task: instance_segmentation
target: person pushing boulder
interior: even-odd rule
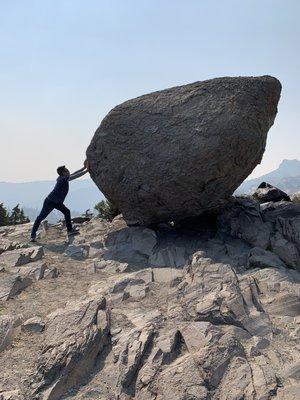
[[[76,171],[71,174],[69,170],[65,166],[61,166],[57,168],[58,177],[54,188],[49,194],[44,201],[42,209],[35,221],[31,233],[30,242],[36,242],[36,237],[37,231],[41,222],[55,209],[56,209],[63,213],[65,219],[68,236],[73,236],[79,234],[79,230],[73,229],[71,218],[71,213],[69,209],[64,205],[64,202],[69,190],[69,182],[82,176],[88,172],[88,163],[86,159],[83,167]]]

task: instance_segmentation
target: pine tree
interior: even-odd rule
[[[9,224],[9,218],[8,213],[6,209],[3,204],[4,203],[0,203],[0,226],[4,226]]]
[[[24,211],[25,210],[21,209],[20,216],[20,222],[18,222],[22,224],[27,223],[31,222],[30,221],[30,220],[26,215],[25,217]]]
[[[19,205],[18,203],[12,210],[12,211],[8,218],[8,224],[11,225],[17,225],[26,223],[30,222],[28,218],[24,214],[23,208],[22,210]]]

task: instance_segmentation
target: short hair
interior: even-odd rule
[[[66,168],[65,165],[63,166],[59,166],[57,169],[57,171],[58,175],[62,176],[65,169]]]

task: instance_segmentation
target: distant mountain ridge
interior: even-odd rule
[[[257,178],[244,181],[241,185],[236,191],[236,195],[237,194],[249,193],[256,189],[259,184],[264,181],[269,183],[290,194],[295,192],[300,191],[300,161],[296,159],[290,160],[285,159],[281,163],[277,169],[269,173]]]
[[[55,181],[32,181],[34,182],[15,183],[0,182],[0,203],[2,202],[6,207],[10,209],[19,203],[23,207],[25,211],[28,210],[28,214],[31,220],[34,219],[42,205],[45,198],[53,188],[55,184]],[[74,215],[78,215],[89,209],[93,209],[94,205],[103,199],[103,195],[96,186],[91,179],[82,179],[70,182],[70,190],[65,203],[72,211]],[[49,220],[49,221],[54,222],[61,213],[53,213]]]

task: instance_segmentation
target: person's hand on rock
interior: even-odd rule
[[[89,172],[89,163],[87,159],[84,161],[84,166]]]

